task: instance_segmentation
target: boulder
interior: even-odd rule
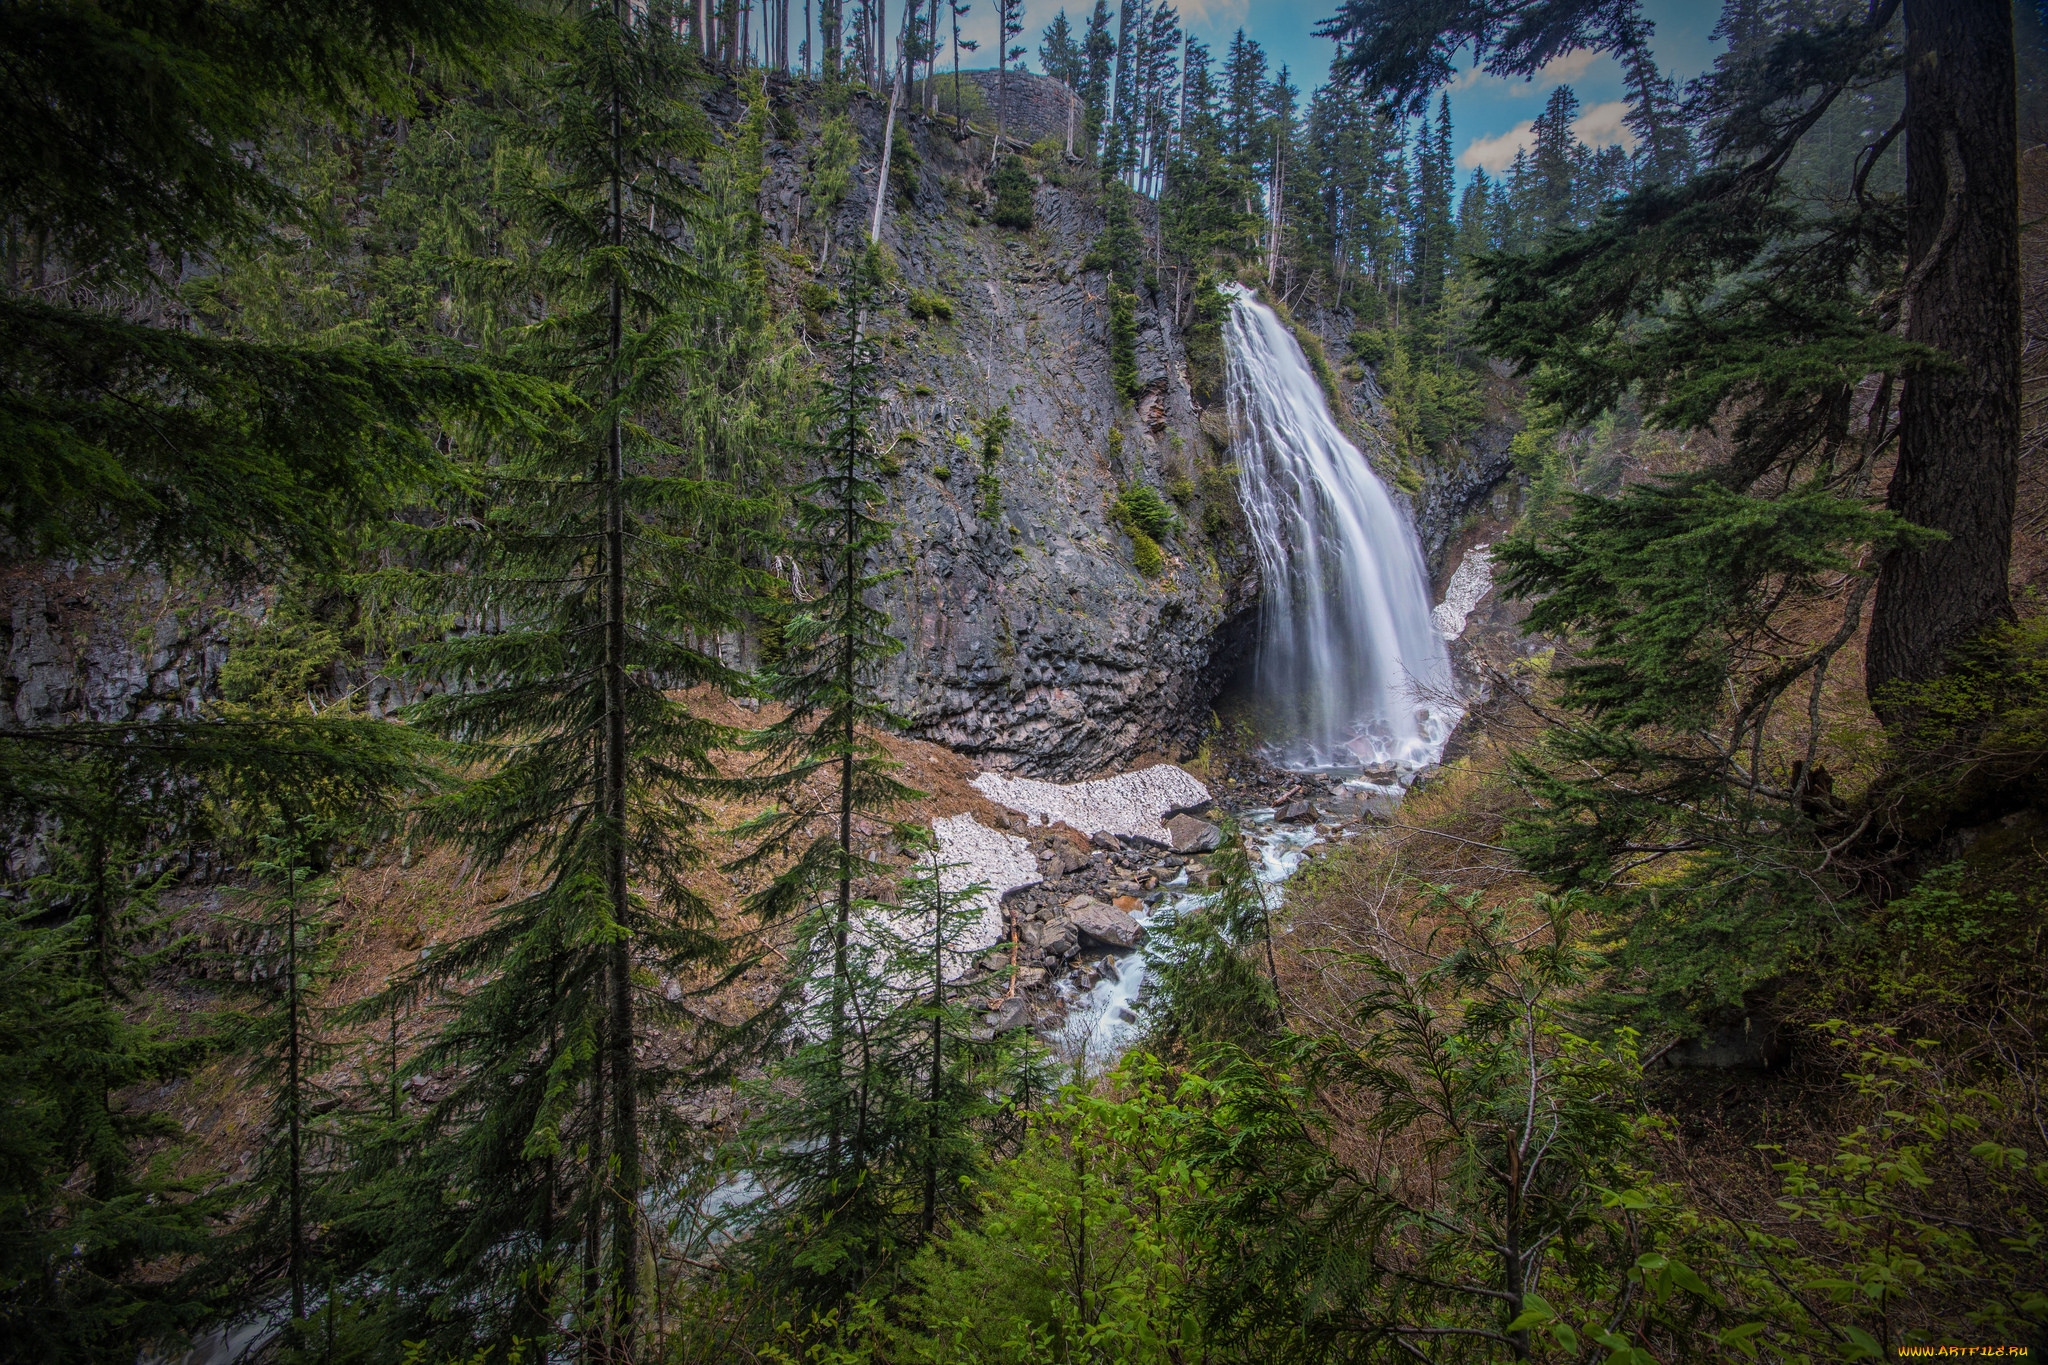
[[[1084,898],[1081,906],[1068,905],[1068,918],[1080,935],[1092,941],[1116,948],[1134,948],[1145,940],[1145,932],[1127,910]]]
[[[1211,852],[1220,847],[1222,832],[1217,826],[1188,814],[1181,814],[1173,817],[1166,825],[1174,851],[1183,854],[1195,854]]]
[[[1120,852],[1124,847],[1124,843],[1117,836],[1106,831],[1098,831],[1091,835],[1090,842],[1093,847],[1108,852]]]
[[[999,1033],[1013,1029],[1028,1026],[1031,1020],[1030,1004],[1022,996],[1013,996],[1004,1000],[985,1017],[985,1022],[994,1032]]]
[[[1080,931],[1071,919],[1059,918],[1046,924],[1041,934],[1038,946],[1045,953],[1063,958],[1070,957],[1079,951],[1080,941]]]
[[[1276,815],[1278,821],[1288,823],[1304,823],[1313,821],[1317,815],[1314,805],[1306,800],[1296,800],[1280,808]]]

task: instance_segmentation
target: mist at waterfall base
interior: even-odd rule
[[[1299,769],[1393,769],[1404,777],[1438,760],[1460,717],[1447,648],[1432,619],[1429,579],[1414,529],[1360,451],[1333,420],[1317,377],[1287,324],[1240,285],[1225,284],[1231,303],[1225,330],[1228,410],[1241,501],[1261,564],[1262,600],[1258,645],[1236,692],[1254,718],[1269,757],[1280,766]]]

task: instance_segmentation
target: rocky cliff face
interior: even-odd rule
[[[1105,225],[1091,175],[1055,161],[1035,176],[1034,228],[1024,233],[990,223],[985,140],[955,141],[950,123],[910,119],[906,133],[918,163],[908,169],[904,202],[885,217],[883,237],[901,273],[901,289],[877,320],[889,383],[879,432],[901,467],[888,482],[902,574],[884,593],[907,649],[893,663],[885,689],[919,735],[970,753],[989,766],[1066,779],[1125,764],[1148,752],[1177,752],[1195,743],[1216,690],[1247,642],[1257,590],[1254,558],[1233,531],[1225,486],[1201,476],[1225,459],[1191,394],[1170,280],[1139,298],[1137,362],[1144,393],[1134,402],[1119,392],[1111,376],[1106,278],[1082,262]],[[1134,481],[1186,494],[1164,570],[1150,577],[1136,568],[1132,540],[1109,515],[1120,487]],[[867,149],[835,228],[836,248],[857,246],[870,215],[883,104],[856,96],[851,111]],[[805,145],[775,144],[766,191],[773,231],[794,242]],[[997,492],[978,489],[986,422],[1002,408],[1013,423],[992,465]],[[1013,118],[1064,96],[1045,78],[1012,76]],[[953,316],[918,320],[905,310],[912,290],[945,298]]]
[[[1111,374],[1106,279],[1083,262],[1105,225],[1093,174],[1056,156],[1036,165],[1031,231],[994,226],[985,139],[955,140],[951,123],[898,114],[914,162],[894,161],[883,235],[900,277],[874,321],[887,375],[878,433],[896,471],[886,479],[899,575],[882,593],[905,646],[884,678],[885,693],[918,735],[972,755],[981,765],[1065,780],[1193,749],[1214,698],[1253,642],[1258,594],[1256,557],[1240,532],[1221,399],[1204,408],[1192,391],[1173,271],[1138,296],[1138,399],[1120,393]],[[237,623],[262,616],[264,596],[201,599],[149,577],[105,576],[42,565],[9,578],[4,696],[16,724],[191,714],[212,694]],[[818,119],[798,104],[769,143],[762,201],[770,236],[780,244],[774,287],[790,301],[815,272],[822,232],[805,207]],[[1427,471],[1412,508],[1433,568],[1467,516],[1506,473],[1506,431],[1487,432],[1451,467]],[[1133,482],[1176,495],[1180,520],[1156,575],[1139,572],[1131,539],[1109,512],[1120,487]],[[856,93],[848,109],[863,144],[850,192],[830,225],[833,257],[865,240],[885,103]],[[1011,75],[1010,126],[1026,141],[1062,133],[1066,92],[1044,77]],[[373,712],[403,700],[386,681],[346,667],[335,670],[334,691],[360,687]],[[1386,419],[1370,374],[1345,387],[1356,421],[1368,434]],[[1004,408],[1012,424],[982,486],[985,422]],[[1307,318],[1340,355],[1348,318]],[[912,315],[913,294],[943,298],[951,317]]]

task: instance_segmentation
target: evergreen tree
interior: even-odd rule
[[[254,1075],[271,1085],[270,1116],[253,1183],[258,1202],[235,1257],[250,1265],[282,1263],[290,1317],[287,1333],[296,1337],[307,1316],[307,1286],[313,1273],[310,1225],[324,1212],[326,1176],[332,1172],[332,1135],[313,1132],[313,1117],[326,1097],[316,1076],[329,1068],[336,1054],[318,1019],[318,984],[333,956],[333,922],[323,911],[323,889],[306,828],[288,823],[261,837],[261,852],[248,866],[261,881],[255,914],[235,917],[255,945],[252,985],[260,1001],[241,1042],[259,1059]]]
[[[1441,97],[1435,126],[1424,120],[1418,126],[1414,159],[1414,226],[1410,240],[1410,283],[1412,306],[1418,316],[1429,316],[1441,309],[1453,259],[1453,236],[1452,199],[1456,181],[1451,151],[1452,136],[1448,95]]]
[[[1081,46],[1081,55],[1085,64],[1080,89],[1083,100],[1088,135],[1099,156],[1103,150],[1102,135],[1108,116],[1111,71],[1116,44],[1109,30],[1110,19],[1107,0],[1097,0],[1087,22]]]
[[[498,909],[490,926],[431,958],[401,990],[410,998],[453,989],[450,1019],[419,1064],[457,1067],[464,1080],[439,1106],[412,1178],[464,1191],[395,1240],[391,1269],[417,1313],[449,1293],[467,1298],[486,1339],[550,1328],[568,1285],[560,1267],[580,1260],[585,1331],[630,1352],[640,1310],[647,1138],[641,1101],[672,1082],[635,1058],[642,1019],[669,1013],[646,969],[688,979],[716,968],[727,947],[687,875],[702,858],[694,796],[718,785],[710,753],[735,739],[669,695],[674,688],[740,686],[730,666],[693,644],[732,627],[749,580],[720,531],[743,516],[727,484],[677,471],[733,454],[676,447],[670,415],[691,368],[685,329],[703,295],[685,260],[684,229],[702,210],[681,158],[704,149],[703,119],[688,100],[690,59],[663,10],[637,15],[593,2],[568,24],[563,59],[545,71],[529,136],[541,166],[523,201],[547,241],[542,270],[548,311],[518,351],[527,364],[573,388],[584,400],[575,422],[479,460],[443,523],[422,533],[416,553],[449,566],[418,588],[455,617],[494,624],[417,651],[412,666],[453,686],[420,706],[419,722],[466,745],[488,772],[432,810],[428,829],[465,847],[480,867],[540,865],[540,885]],[[516,1252],[483,1256],[517,1229]],[[580,1180],[566,1158],[582,1153]]]
[[[1261,181],[1268,156],[1268,126],[1263,105],[1267,88],[1265,55],[1261,46],[1238,29],[1234,35],[1224,63],[1222,121],[1226,154],[1232,167],[1244,181],[1249,195]],[[1247,211],[1254,211],[1256,206],[1247,199]]]
[[[1014,1035],[988,1043],[974,1039],[975,1017],[946,979],[965,963],[964,942],[980,919],[981,886],[946,889],[943,869],[926,852],[898,879],[896,902],[858,901],[858,922],[844,944],[832,908],[823,905],[799,935],[799,1045],[778,1071],[776,1098],[746,1138],[767,1192],[748,1254],[765,1276],[815,1305],[832,1305],[932,1235],[942,1218],[962,1205],[984,1160],[989,1130],[1006,1093],[1035,1073]]]
[[[796,491],[797,550],[815,565],[824,586],[818,597],[800,606],[782,625],[783,658],[763,679],[770,693],[789,707],[783,717],[758,735],[764,782],[785,799],[742,829],[758,842],[734,867],[753,868],[779,857],[784,864],[748,905],[763,921],[807,923],[830,949],[833,975],[822,1007],[830,1013],[824,1038],[839,1066],[850,1067],[853,956],[850,949],[858,884],[880,871],[873,857],[874,820],[896,803],[920,794],[891,777],[885,749],[862,729],[892,728],[900,722],[874,695],[876,668],[903,645],[888,633],[889,618],[867,598],[894,574],[871,566],[890,539],[890,528],[869,510],[884,496],[873,480],[878,462],[872,426],[878,404],[875,346],[864,332],[884,265],[878,247],[849,264],[842,293],[842,324],[817,475]],[[825,1158],[840,1161],[852,1116],[841,1109],[833,1119]]]
[[[1537,236],[1578,225],[1579,180],[1582,155],[1579,142],[1571,126],[1578,116],[1581,105],[1569,86],[1561,85],[1552,91],[1534,124],[1534,137],[1529,166],[1531,179],[1532,233]]]
[[[0,1113],[0,1350],[11,1359],[85,1363],[132,1357],[147,1343],[175,1340],[222,1306],[217,1296],[199,1291],[188,1279],[139,1275],[140,1267],[167,1257],[196,1258],[217,1250],[215,1221],[225,1216],[232,1197],[173,1176],[172,1163],[185,1134],[169,1117],[111,1104],[108,1098],[138,1085],[163,1085],[189,1074],[204,1055],[205,1043],[131,1021],[95,978],[86,922],[52,918],[34,891],[24,906],[0,922],[0,1090],[9,1098]]]
[[[1144,1006],[1150,1027],[1161,1043],[1199,1050],[1222,1041],[1250,1047],[1275,1034],[1285,1023],[1272,956],[1271,901],[1257,877],[1249,842],[1234,821],[1224,821],[1222,842],[1210,862],[1215,891],[1195,902],[1183,902],[1151,951],[1154,988]]]
[[[1460,196],[1455,243],[1456,268],[1463,271],[1472,258],[1498,248],[1499,244],[1493,237],[1496,219],[1494,184],[1484,168],[1478,168]]]
[[[1058,80],[1071,91],[1081,90],[1085,74],[1085,60],[1080,46],[1076,41],[1065,12],[1062,8],[1042,32],[1038,54],[1042,68],[1046,74]]]
[[[1673,82],[1660,73],[1648,43],[1654,25],[1638,16],[1630,27],[1628,40],[1620,53],[1630,105],[1625,121],[1636,137],[1634,179],[1641,184],[1678,184],[1693,172],[1692,135],[1678,106]]]

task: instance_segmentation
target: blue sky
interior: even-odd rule
[[[1510,162],[1551,90],[1559,83],[1571,85],[1585,111],[1578,126],[1582,139],[1593,145],[1622,140],[1623,89],[1619,67],[1612,59],[1579,52],[1559,60],[1533,81],[1504,81],[1467,70],[1449,91],[1461,182],[1479,165],[1494,171]],[[1294,83],[1306,94],[1326,79],[1334,44],[1312,35],[1315,27],[1335,10],[1334,0],[1178,0],[1183,25],[1208,44],[1219,62],[1235,30],[1241,27],[1264,47],[1272,65],[1287,64]],[[1645,13],[1656,25],[1651,45],[1664,72],[1683,82],[1709,65],[1718,47],[1708,37],[1719,17],[1719,4],[1697,0],[1646,0]],[[1094,0],[1025,0],[1026,66],[1038,70],[1036,51],[1042,29],[1062,7],[1078,30]],[[962,24],[963,35],[983,41],[973,65],[992,65],[994,24],[992,0],[976,0]]]

